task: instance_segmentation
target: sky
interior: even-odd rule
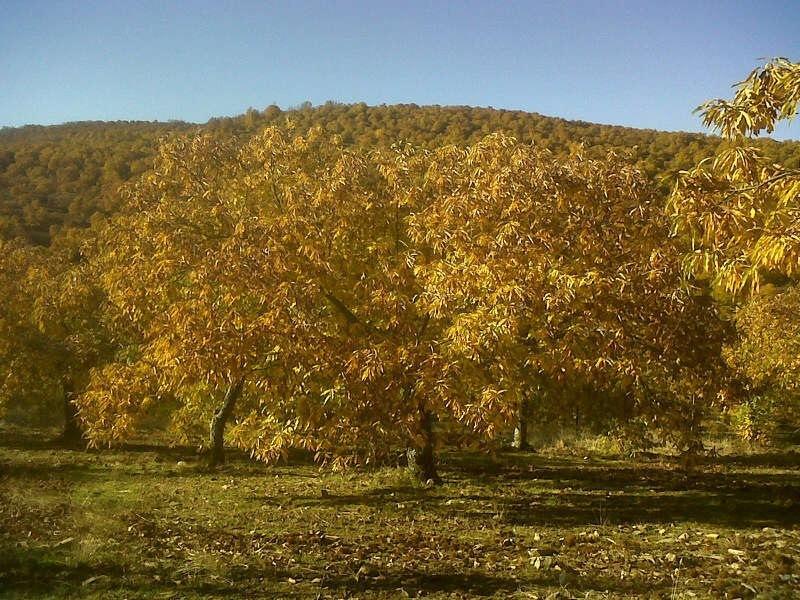
[[[0,127],[84,120],[183,120],[202,123],[214,116],[230,116],[276,104],[286,109],[308,100],[316,105],[327,101],[487,106],[530,111],[569,119],[665,130],[704,131],[694,108],[708,98],[731,96],[731,86],[768,57],[781,56],[800,61],[800,1],[684,0],[638,1],[543,1],[457,0],[285,1],[238,1],[0,0]],[[800,124],[780,129],[774,137],[800,139]]]

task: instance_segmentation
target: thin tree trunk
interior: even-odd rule
[[[65,381],[63,384],[63,400],[64,422],[63,430],[58,440],[68,446],[77,447],[82,444],[83,436],[83,432],[80,423],[78,409],[74,402],[74,387],[72,381]]]
[[[686,430],[683,441],[684,449],[681,454],[681,461],[683,468],[691,470],[701,461],[701,455],[706,451],[702,439],[703,431],[702,418],[703,414],[701,409],[697,405],[697,401],[696,396],[692,396],[691,405],[688,411]]]
[[[232,385],[227,390],[222,404],[219,409],[215,412],[210,425],[210,443],[209,464],[213,467],[225,463],[224,442],[224,433],[227,422],[234,410],[237,401],[241,395],[244,382],[244,378],[241,378]]]
[[[426,483],[431,482],[439,485],[442,481],[437,472],[435,456],[435,442],[433,428],[433,415],[422,405],[420,405],[420,428],[422,435],[423,441],[420,447],[409,449],[407,454],[409,467],[416,476],[422,481]]]
[[[527,397],[523,396],[519,402],[517,413],[517,418],[514,430],[513,447],[518,450],[526,450],[531,449],[528,440],[528,404]]]

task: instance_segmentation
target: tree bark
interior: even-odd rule
[[[531,449],[528,440],[528,404],[527,397],[523,397],[519,403],[516,417],[517,419],[514,430],[513,447],[518,450],[526,450]]]
[[[418,479],[426,483],[431,482],[439,485],[442,481],[437,472],[435,456],[435,441],[433,429],[433,415],[424,406],[420,406],[420,428],[422,435],[422,442],[421,446],[409,449],[407,454],[409,467]]]
[[[61,434],[58,440],[64,444],[73,447],[77,447],[82,445],[83,435],[79,417],[78,409],[74,402],[74,387],[71,381],[63,382],[63,396],[64,426]]]
[[[237,401],[241,395],[242,390],[244,383],[244,378],[241,378],[231,385],[226,392],[222,405],[215,412],[210,425],[210,442],[209,465],[214,467],[225,463],[224,442],[224,433],[227,422],[234,410]]]

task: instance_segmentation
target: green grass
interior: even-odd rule
[[[795,453],[720,456],[688,474],[667,459],[634,461],[598,457],[542,456],[528,453],[489,455],[446,453],[442,458],[443,486],[426,490],[397,468],[335,474],[304,463],[269,467],[236,457],[216,472],[205,470],[192,450],[143,445],[99,452],[69,451],[48,445],[40,433],[0,429],[0,598],[262,598],[392,598],[415,597],[577,598],[640,597],[667,598],[794,598],[800,589],[800,457]]]

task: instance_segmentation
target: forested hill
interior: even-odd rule
[[[95,213],[108,214],[114,211],[118,186],[149,169],[159,139],[172,134],[203,129],[246,136],[270,124],[284,125],[289,118],[300,132],[316,125],[341,136],[347,144],[365,147],[387,146],[401,140],[427,148],[449,143],[467,144],[495,131],[507,132],[521,140],[545,146],[558,154],[567,153],[574,144],[582,143],[589,155],[598,156],[611,149],[630,153],[639,166],[666,189],[675,173],[714,153],[721,139],[700,134],[662,132],[573,121],[524,112],[485,108],[400,105],[370,107],[364,104],[345,105],[331,102],[315,108],[308,103],[287,111],[271,105],[262,111],[252,109],[237,117],[216,118],[201,126],[182,122],[84,122],[53,126],[33,126],[0,129],[0,236],[22,236],[35,243],[47,243],[53,233],[63,226],[85,226]],[[759,140],[767,155],[787,166],[800,167],[800,142],[777,143],[771,140]]]
[[[85,225],[94,213],[113,212],[115,192],[121,183],[151,168],[153,156],[159,139],[170,133],[188,129],[193,126],[183,123],[83,122],[54,126],[32,126],[0,129],[0,236],[21,235],[36,243],[47,243],[51,231],[61,227]]]

